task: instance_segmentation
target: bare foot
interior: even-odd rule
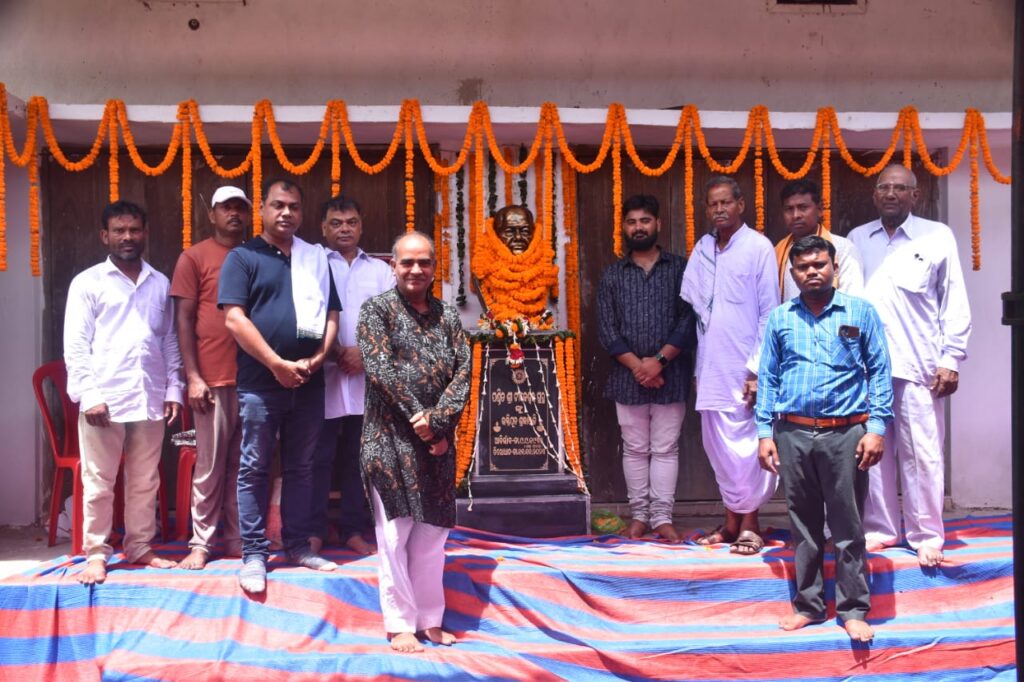
[[[942,550],[931,547],[922,546],[917,551],[919,563],[922,567],[938,567],[944,560],[944,556]]]
[[[173,568],[177,566],[177,562],[172,561],[159,556],[152,551],[148,551],[132,563],[149,567],[163,569]]]
[[[366,556],[375,554],[377,551],[376,545],[369,543],[359,534],[354,534],[345,543],[346,546],[357,553]]]
[[[663,540],[669,544],[680,544],[681,539],[677,531],[671,523],[664,523],[654,528],[654,532],[660,536]]]
[[[824,621],[812,619],[804,615],[797,613],[791,613],[779,619],[779,626],[782,630],[789,631],[793,631],[804,627],[810,624],[816,624]]]
[[[202,570],[205,566],[208,560],[208,554],[202,547],[194,547],[186,557],[182,561],[178,563],[178,567],[190,570]]]
[[[880,542],[870,542],[866,544],[865,549],[867,553],[877,553],[883,551],[888,546]]]
[[[872,641],[874,634],[873,630],[865,621],[859,620],[849,620],[844,622],[844,628],[852,641],[868,642]]]
[[[324,544],[322,538],[315,536],[313,536],[308,539],[308,543],[311,551],[314,554],[319,554]]]
[[[640,539],[647,533],[648,529],[647,523],[637,520],[632,520],[627,528],[626,537],[632,539]]]
[[[416,638],[414,633],[407,632],[401,633],[388,633],[391,648],[396,651],[404,653],[415,653],[424,651],[423,647]]]
[[[104,582],[107,575],[105,563],[104,559],[88,560],[85,569],[75,576],[77,581],[83,584],[100,584]]]
[[[718,528],[710,533],[700,536],[694,539],[697,544],[707,546],[724,543],[730,543],[734,541],[736,536],[736,531],[727,528],[723,526],[719,526]]]
[[[439,627],[432,627],[423,631],[423,635],[432,643],[439,644],[446,646],[450,646],[457,642],[457,639],[454,634],[448,632]]]

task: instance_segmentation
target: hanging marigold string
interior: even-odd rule
[[[192,153],[190,129],[190,118],[179,119],[182,137],[182,184],[181,188],[182,206],[182,250],[188,249],[192,244]],[[255,219],[256,211],[252,211]]]
[[[564,448],[567,462],[571,471],[575,474],[581,491],[587,491],[580,453],[576,410],[577,400],[576,388],[577,382],[574,343],[573,337],[569,336],[563,340],[560,336],[554,339],[555,368],[560,389],[561,421]]]
[[[979,171],[978,164],[978,157],[979,145],[977,136],[972,136],[970,144],[970,203],[971,227],[972,268],[979,271],[981,265],[980,240],[980,210],[978,198]]]
[[[404,178],[406,225],[406,232],[415,232],[415,200],[414,165],[413,126],[409,124],[409,112],[407,106],[403,106],[402,112],[403,118],[405,155]]]
[[[458,281],[456,303],[459,307],[466,306],[465,276],[466,242],[464,189],[465,181],[465,168],[460,168],[456,174],[456,206],[455,211],[456,223],[458,270]]]
[[[260,235],[263,231],[262,216],[262,135],[263,128],[262,113],[259,108],[255,108],[252,120],[250,157],[252,161],[252,191],[251,195],[252,207],[252,227],[254,236]],[[191,189],[188,197],[191,202]]]
[[[30,265],[31,275],[37,277],[41,275],[40,252],[40,202],[38,148],[33,148],[28,164],[29,196]]]
[[[441,298],[443,291],[443,282],[448,281],[448,263],[447,224],[445,217],[448,202],[446,178],[439,174],[434,174],[434,191],[438,198],[441,210],[434,213],[434,239],[438,254],[438,276],[434,278],[433,293],[435,297]]]
[[[513,173],[504,171],[504,168],[512,166],[513,151],[513,147],[504,147],[502,157],[505,163],[501,165],[503,169],[504,192],[505,200],[504,205],[508,206],[513,204],[514,200],[513,189]]]
[[[461,486],[471,467],[475,452],[476,436],[480,395],[481,374],[485,370],[482,359],[483,341],[471,341],[472,349],[472,359],[470,393],[469,399],[459,421],[456,432],[456,459],[455,484],[457,488]]]
[[[822,143],[821,171],[822,177],[822,217],[824,230],[831,231],[832,222],[831,217],[832,217],[831,164],[831,149],[827,134]]]
[[[579,290],[580,280],[578,254],[577,193],[576,171],[568,164],[561,163],[563,194],[563,227],[566,238],[564,245],[565,261],[564,273],[566,286],[566,294],[565,301],[567,318],[566,323],[567,328],[578,336],[581,332],[580,295]],[[579,358],[575,358],[578,364]]]
[[[392,139],[382,159],[372,165],[361,158],[354,139],[344,101],[328,101],[313,150],[302,164],[289,161],[279,136],[271,102],[264,100],[254,105],[252,143],[244,160],[234,168],[221,167],[205,133],[199,105],[192,99],[179,104],[178,119],[162,160],[154,166],[144,162],[132,135],[124,102],[108,100],[89,151],[75,162],[60,149],[44,97],[31,97],[26,104],[24,148],[16,149],[9,119],[5,86],[0,82],[0,148],[16,167],[26,167],[39,161],[38,138],[41,129],[44,142],[58,165],[72,173],[92,167],[107,141],[110,198],[118,196],[119,174],[119,133],[134,167],[150,177],[167,173],[181,149],[184,179],[190,182],[182,188],[183,245],[191,241],[191,147],[193,134],[208,168],[220,178],[231,179],[253,172],[254,233],[259,234],[262,166],[261,144],[264,124],[276,157],[287,171],[302,176],[317,163],[329,136],[331,141],[331,194],[340,191],[341,143],[362,173],[376,174],[390,164],[400,144],[405,143],[407,164],[410,150],[417,146],[434,173],[447,176],[463,166],[473,145],[475,175],[471,190],[470,232],[474,234],[484,231],[482,190],[484,145],[495,164],[504,171],[506,203],[512,194],[513,176],[538,163],[538,220],[552,240],[557,237],[554,218],[554,178],[551,174],[551,196],[544,180],[546,162],[539,158],[542,144],[557,144],[565,165],[578,173],[590,173],[603,166],[609,153],[613,156],[613,206],[618,213],[621,202],[621,147],[642,174],[656,176],[674,166],[681,145],[686,159],[685,179],[687,247],[692,248],[695,229],[692,164],[694,143],[712,172],[734,174],[745,161],[753,145],[755,161],[755,204],[759,207],[757,224],[763,228],[764,147],[775,170],[788,180],[806,176],[817,159],[821,164],[825,202],[831,202],[831,136],[842,160],[854,171],[870,178],[890,163],[902,141],[902,164],[909,166],[916,151],[926,171],[941,178],[960,166],[965,153],[974,150],[974,162],[970,164],[972,186],[978,186],[981,161],[995,182],[1010,183],[1010,177],[1001,173],[993,161],[983,117],[976,109],[967,109],[959,143],[946,166],[937,165],[927,147],[917,111],[909,106],[900,111],[888,145],[877,163],[867,167],[854,160],[843,137],[835,110],[829,106],[818,110],[812,139],[801,167],[790,171],[780,160],[767,109],[760,105],[750,110],[741,148],[729,163],[720,163],[711,156],[696,106],[688,105],[680,112],[672,142],[660,166],[647,166],[637,152],[624,106],[615,102],[608,109],[602,139],[595,159],[586,165],[578,160],[568,145],[557,106],[547,101],[541,106],[537,129],[528,151],[524,147],[518,164],[513,164],[509,150],[499,147],[486,103],[474,103],[460,151],[451,164],[443,167],[434,157],[425,133],[421,108],[416,100],[403,101]],[[976,268],[980,262],[980,230],[977,191],[971,194],[972,249]],[[2,210],[6,205],[6,178],[0,180],[0,269],[6,255],[6,227]],[[30,189],[30,216],[35,215],[38,228],[39,191]],[[407,226],[413,222],[414,196],[407,192]],[[616,253],[622,253],[616,214]],[[831,206],[825,206],[825,220],[830,222]]]
[[[755,226],[757,231],[763,233],[765,230],[765,200],[763,158],[763,151],[760,116],[758,116],[755,124],[754,141],[755,146],[754,177],[755,187],[754,191],[755,199]]]
[[[613,249],[615,255],[621,258],[623,254],[622,237],[620,226],[623,199],[621,161],[621,141],[617,135],[613,141],[612,150],[613,174],[613,204],[612,213]]]

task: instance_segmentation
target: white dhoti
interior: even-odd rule
[[[923,546],[941,549],[944,543],[944,529],[942,516],[944,493],[944,471],[943,450],[945,423],[942,399],[935,399],[927,386],[902,379],[893,379],[893,403],[894,419],[886,434],[884,455],[880,462],[869,470],[870,478],[864,514],[864,528],[867,544],[895,545],[900,541],[900,508],[897,490],[897,470],[903,495],[903,522],[908,544],[915,550]]]
[[[753,412],[742,403],[732,410],[705,410],[701,412],[703,445],[708,455],[725,507],[736,514],[754,513],[773,495],[777,485],[777,476],[761,468],[758,456],[759,441]]]
[[[414,632],[441,626],[445,607],[443,580],[445,559],[444,548],[450,529],[420,522],[404,517],[388,520],[381,500],[376,490],[370,487],[374,512],[376,540],[378,548],[378,571],[380,602],[385,628],[388,633]]]

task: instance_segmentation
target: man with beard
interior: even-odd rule
[[[780,300],[774,251],[768,239],[743,224],[744,201],[739,185],[729,176],[714,176],[705,185],[706,209],[712,230],[696,243],[682,282],[681,297],[692,304],[696,316],[698,344],[695,375],[697,387],[696,409],[701,412],[703,441],[726,508],[725,524],[696,540],[699,544],[731,543],[733,553],[752,555],[763,549],[757,510],[773,495],[777,477],[759,467],[757,431],[752,409],[756,396],[759,353],[765,322]]]
[[[794,243],[805,236],[814,234],[832,243],[836,251],[833,285],[840,291],[860,295],[864,282],[863,271],[858,250],[848,239],[832,233],[821,224],[822,212],[821,193],[817,184],[810,180],[802,179],[786,182],[780,193],[784,223],[788,233],[775,247],[778,268],[782,302],[788,301],[800,294],[792,274],[789,259],[789,251]]]
[[[239,584],[246,593],[260,593],[266,590],[266,566],[270,543],[266,536],[269,469],[280,432],[281,449],[282,489],[281,509],[283,542],[290,561],[314,570],[333,571],[337,566],[313,552],[307,542],[312,533],[311,509],[313,452],[324,420],[324,386],[322,365],[336,335],[340,304],[323,250],[295,236],[302,222],[302,194],[300,188],[289,180],[271,179],[264,184],[262,205],[263,233],[231,251],[223,264],[219,285],[218,304],[225,310],[227,327],[239,345],[237,382],[242,426],[242,438],[238,490],[239,519],[243,548],[243,566],[239,574]]]
[[[204,568],[212,551],[218,524],[222,522],[224,553],[229,556],[241,555],[236,487],[240,453],[241,429],[236,381],[236,342],[225,326],[225,314],[217,305],[217,289],[221,267],[229,252],[242,243],[251,224],[251,204],[243,191],[237,187],[223,186],[214,191],[208,215],[214,234],[184,251],[178,259],[171,286],[171,294],[176,300],[176,326],[188,387],[188,397],[196,432],[196,461],[192,480],[191,513],[193,534],[189,543],[190,554],[178,564],[180,568],[196,570]]]
[[[623,202],[621,230],[628,253],[603,273],[598,290],[599,335],[602,346],[614,360],[604,391],[604,397],[614,401],[623,441],[623,469],[632,518],[626,536],[638,539],[651,530],[666,541],[675,545],[681,541],[672,521],[678,471],[679,441],[692,372],[690,357],[695,343],[693,309],[678,296],[686,264],[685,258],[664,251],[656,244],[661,225],[657,198],[649,195],[635,195]]]
[[[765,470],[781,474],[794,539],[796,581],[792,612],[778,622],[783,630],[795,630],[827,618],[823,574],[825,546],[824,524],[827,515],[835,549],[836,611],[851,639],[864,642],[872,640],[874,632],[864,619],[871,605],[865,569],[865,545],[861,514],[868,483],[868,469],[881,458],[887,422],[891,420],[892,389],[884,331],[875,309],[864,300],[838,292],[833,287],[835,246],[821,237],[810,234],[796,241],[788,253],[793,277],[801,293],[772,311],[766,327],[758,377],[757,421],[760,463]]]
[[[109,251],[109,259],[80,273],[72,281],[68,293],[64,329],[64,356],[68,374],[67,393],[81,407],[78,425],[83,493],[83,544],[87,567],[75,577],[82,584],[102,583],[106,577],[106,564],[112,553],[109,538],[113,525],[114,488],[123,455],[124,466],[124,551],[128,562],[158,568],[170,568],[176,564],[153,553],[150,544],[156,530],[156,499],[159,483],[159,463],[165,427],[178,417],[182,400],[181,361],[173,324],[173,306],[168,294],[169,280],[142,259],[147,233],[146,216],[141,206],[122,200],[108,205],[102,212],[100,238]]]
[[[869,552],[898,543],[900,538],[900,510],[897,489],[897,469],[901,479],[903,495],[903,521],[907,543],[916,551],[922,567],[935,567],[943,561],[944,530],[943,519],[944,468],[943,457],[945,422],[943,399],[957,391],[959,364],[965,360],[972,319],[956,243],[950,227],[911,214],[919,196],[915,175],[905,167],[892,164],[878,176],[873,199],[881,219],[855,228],[849,235],[864,259],[866,284],[865,297],[875,305],[885,327],[892,364],[895,421],[886,436],[885,455],[879,467],[872,468],[864,521]]]

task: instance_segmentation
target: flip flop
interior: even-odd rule
[[[756,555],[764,548],[764,540],[756,533],[750,530],[746,530],[740,532],[737,538],[731,543],[730,552],[746,556]],[[742,547],[753,551],[739,551]]]
[[[697,545],[708,546],[715,544],[732,543],[737,539],[727,532],[724,526],[720,525],[715,530],[708,534],[701,535],[693,540]]]

